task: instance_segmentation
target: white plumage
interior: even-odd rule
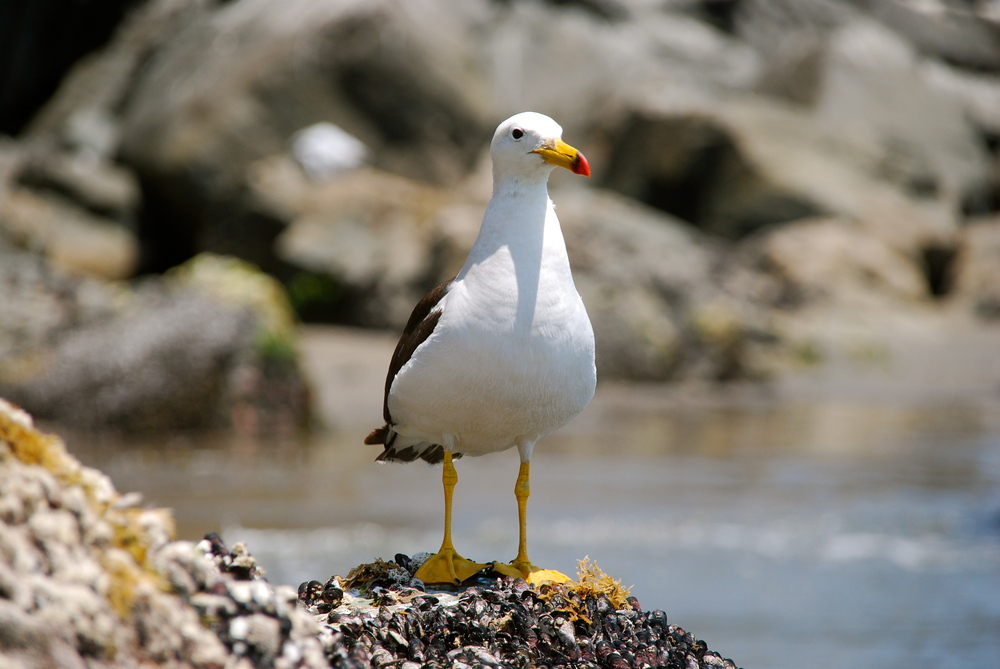
[[[547,191],[548,176],[554,166],[529,151],[547,139],[560,137],[561,127],[541,114],[523,113],[499,126],[490,150],[494,163],[494,192],[468,260],[438,304],[441,314],[435,329],[394,377],[388,400],[389,411],[403,442],[421,441],[445,446],[472,456],[518,446],[528,459],[533,443],[566,423],[584,408],[593,396],[596,380],[593,330],[583,303],[575,287],[558,218]],[[512,128],[522,128],[525,134],[517,141],[511,135]]]
[[[528,494],[529,463],[535,443],[576,416],[593,397],[596,381],[594,334],[587,312],[574,284],[561,228],[547,189],[548,176],[556,165],[589,176],[589,167],[584,156],[561,140],[561,127],[548,116],[526,111],[499,124],[491,145],[494,187],[477,239],[464,266],[454,280],[438,287],[416,306],[393,357],[387,379],[384,412],[387,425],[371,433],[365,442],[385,445],[379,460],[445,462],[445,539],[439,552],[417,575],[433,582],[457,582],[485,566],[460,558],[450,544],[451,492],[458,478],[451,463],[453,454],[481,455],[517,446],[522,464],[515,491],[519,501],[520,547],[513,565],[493,565],[500,572],[548,580],[566,579],[561,574],[536,569],[527,559],[524,511]]]

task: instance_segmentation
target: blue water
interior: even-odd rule
[[[663,608],[671,619],[744,668],[1000,668],[1000,400],[928,405],[857,402],[730,404],[637,403],[607,395],[576,423],[539,445],[533,462],[528,541],[534,563],[573,574],[576,561],[587,555],[633,590],[645,609]],[[80,444],[78,456],[110,473],[120,490],[141,490],[150,504],[174,507],[182,537],[195,539],[208,530],[222,530],[226,542],[246,541],[272,581],[292,584],[342,573],[374,557],[436,549],[440,539],[440,470],[422,465],[378,466],[359,426],[287,444],[231,439],[151,443],[124,449],[108,444]],[[518,458],[510,453],[458,461],[460,479],[456,493],[455,544],[461,553],[478,560],[511,559],[516,549],[516,509],[512,492]]]

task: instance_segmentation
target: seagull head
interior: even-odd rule
[[[583,154],[562,140],[562,127],[548,116],[535,112],[522,112],[507,119],[498,126],[491,145],[491,153],[495,176],[519,179],[546,178],[554,166],[564,167],[575,173],[590,177],[590,166]]]

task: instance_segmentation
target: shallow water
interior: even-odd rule
[[[793,392],[773,399],[754,391],[733,398],[693,401],[657,388],[604,386],[591,408],[569,426],[540,444],[533,461],[528,537],[534,563],[572,573],[577,560],[589,555],[606,571],[630,585],[645,609],[663,608],[670,618],[746,668],[1000,667],[1000,396],[958,399],[846,400]],[[300,440],[265,442],[233,437],[172,438],[124,447],[109,440],[71,440],[78,457],[110,474],[120,490],[142,490],[148,503],[175,508],[181,538],[197,539],[209,530],[221,531],[227,543],[246,540],[272,581],[292,584],[342,573],[374,557],[437,549],[441,518],[440,468],[374,464],[374,449],[361,445],[369,415],[337,430]],[[458,461],[454,542],[462,553],[477,560],[511,559],[516,549],[516,508],[512,491],[518,460],[513,452]]]

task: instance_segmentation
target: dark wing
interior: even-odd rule
[[[443,460],[443,446],[436,444],[421,443],[396,446],[397,434],[392,428],[393,421],[388,408],[389,395],[394,379],[401,368],[409,361],[417,347],[427,339],[435,329],[442,311],[435,308],[450,288],[453,279],[438,286],[418,302],[413,310],[392,356],[385,384],[383,408],[383,415],[386,425],[371,432],[365,439],[365,444],[381,444],[386,447],[377,461],[394,461],[411,462],[419,457],[434,464]]]

